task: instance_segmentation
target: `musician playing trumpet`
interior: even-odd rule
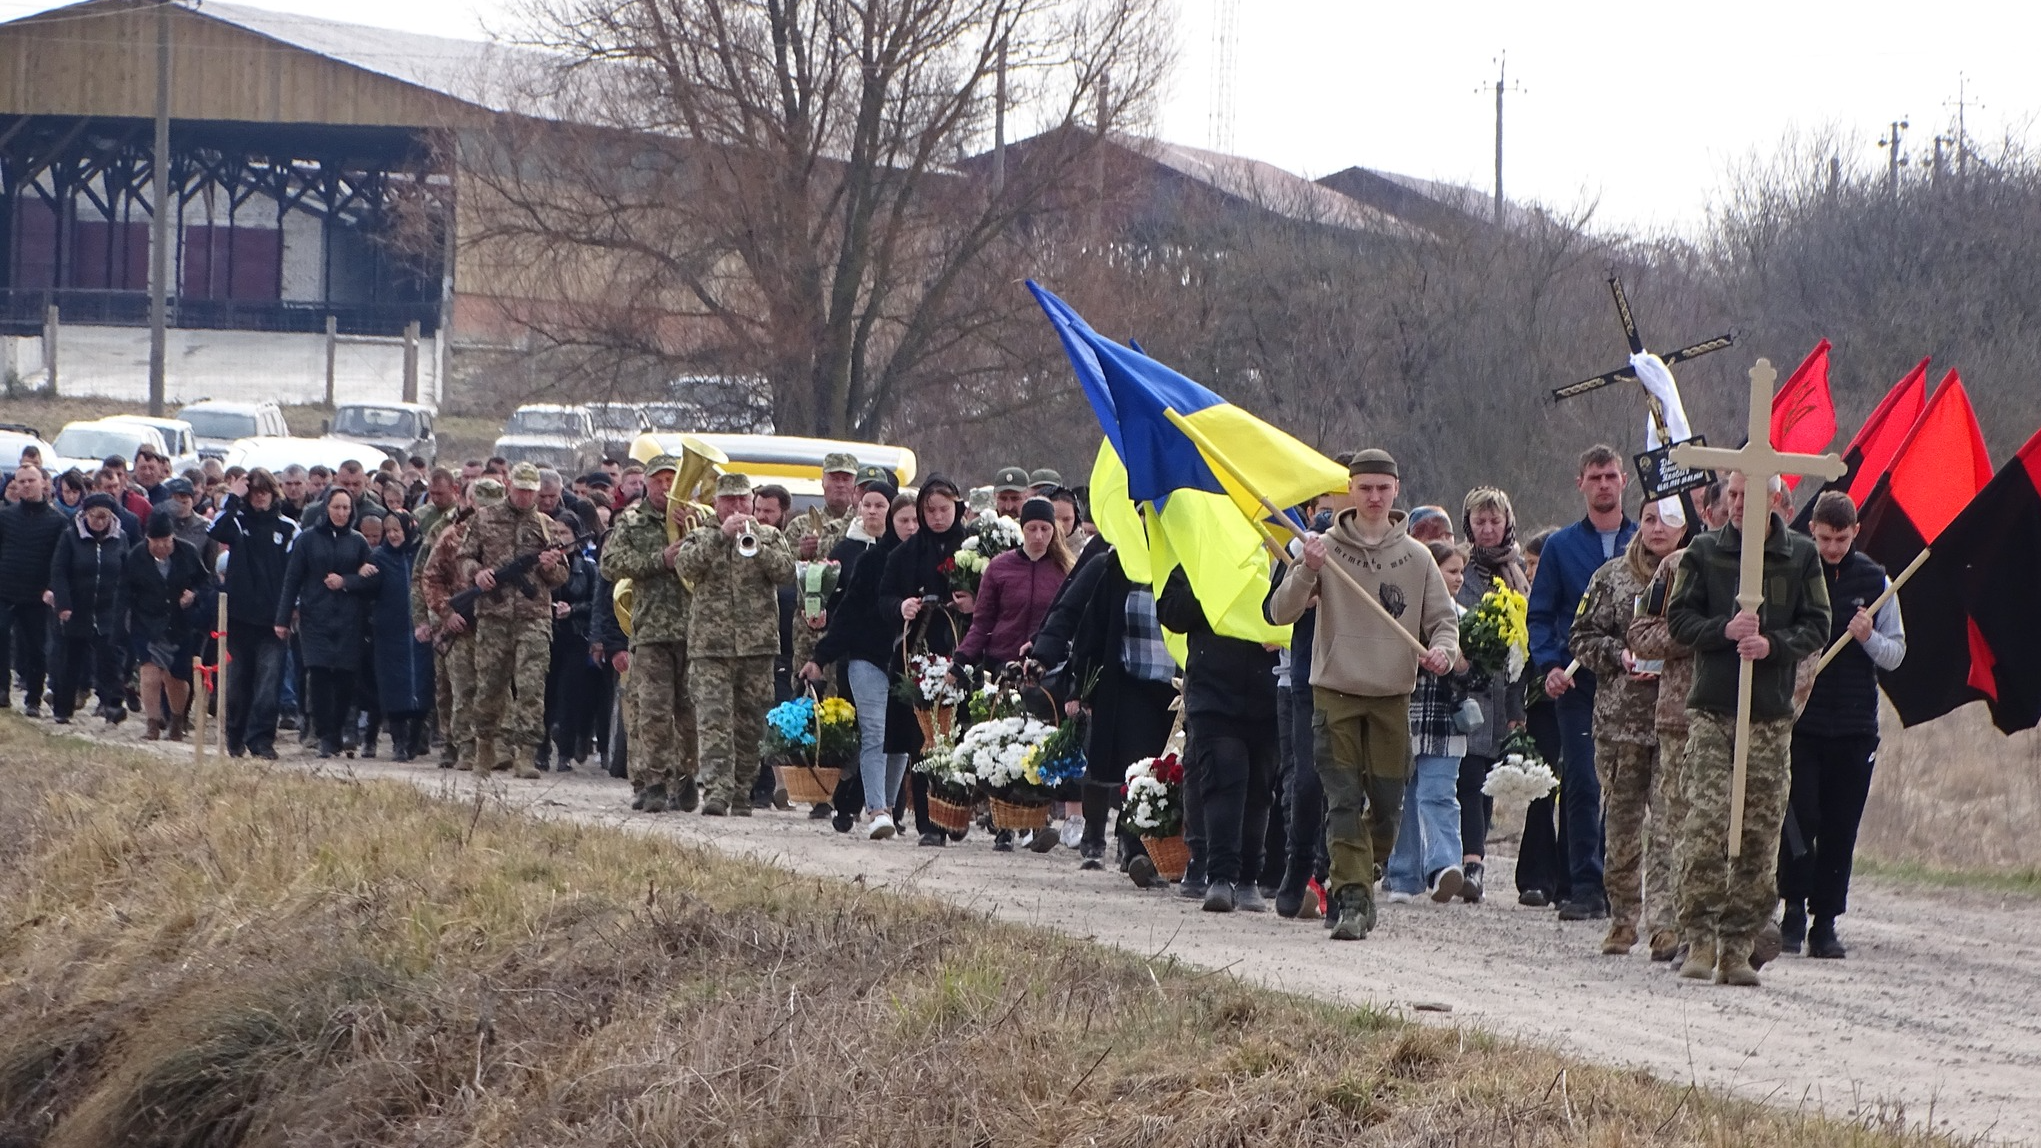
[[[753,490],[748,476],[730,472],[716,480],[714,504],[717,525],[697,527],[682,540],[673,570],[692,588],[687,636],[688,684],[700,729],[702,814],[749,816],[751,783],[759,769],[758,751],[765,712],[774,702],[773,663],[780,650],[778,588],[792,583],[796,571],[793,551],[779,530],[759,523],[753,513]]]

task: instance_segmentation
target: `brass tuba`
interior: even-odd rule
[[[704,496],[712,497],[715,482],[728,459],[724,452],[692,435],[683,435],[681,439],[680,464],[670,491],[665,525],[669,543],[677,540],[712,517],[714,509],[704,501]],[[628,637],[633,631],[632,609],[634,592],[632,579],[622,579],[613,586],[613,607],[620,628]]]

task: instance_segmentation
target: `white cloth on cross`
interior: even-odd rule
[[[1668,434],[1674,443],[1693,437],[1675,379],[1666,364],[1656,355],[1646,350],[1630,356],[1629,362],[1638,379],[1658,405]],[[1666,498],[1658,502],[1661,519],[1670,525],[1681,528],[1685,525],[1684,511],[1679,498]],[[1657,421],[1647,414],[1646,425],[1646,450],[1656,449],[1666,444],[1659,436]]]

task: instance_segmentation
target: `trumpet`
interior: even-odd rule
[[[747,518],[744,530],[736,537],[735,545],[738,556],[749,559],[757,557],[760,547],[760,543],[755,531],[755,521]]]

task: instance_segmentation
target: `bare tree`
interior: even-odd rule
[[[606,372],[722,373],[767,379],[781,432],[872,437],[921,392],[980,393],[1008,381],[1015,367],[1000,349],[1030,304],[1014,284],[1058,233],[1059,191],[1077,183],[1104,134],[1144,117],[1169,56],[1157,0],[532,0],[527,41],[561,62],[524,96],[545,118],[503,118],[493,130],[460,136],[466,242],[488,275],[519,285],[517,323]],[[1004,85],[1008,120],[1055,142],[998,171],[988,151]]]

